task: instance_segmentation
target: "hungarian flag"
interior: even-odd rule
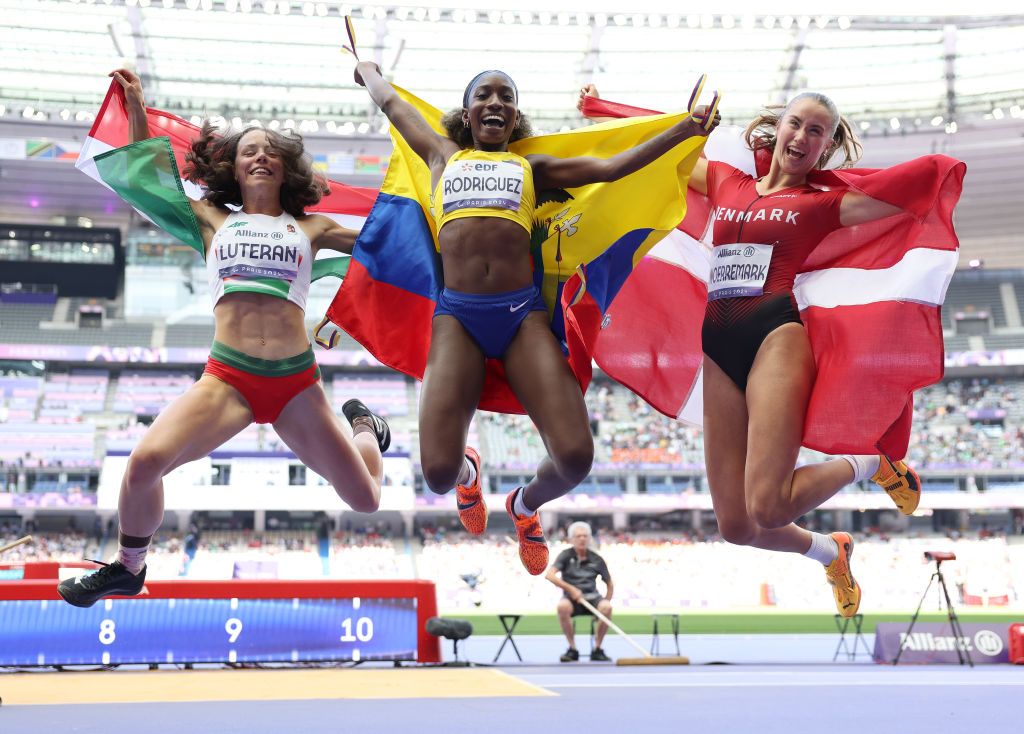
[[[855,168],[812,172],[808,180],[813,185],[828,189],[847,188],[900,207],[904,213],[881,220],[838,230],[826,237],[803,265],[793,288],[817,364],[817,376],[808,407],[803,445],[827,454],[882,452],[895,459],[905,456],[911,426],[913,391],[942,379],[944,360],[940,308],[957,263],[958,242],[951,217],[961,192],[966,164],[946,156],[930,155],[881,170]],[[706,197],[688,189],[687,216],[672,235],[662,240],[638,265],[608,310],[594,349],[595,360],[606,373],[627,386],[664,414],[699,425],[703,416],[701,326],[706,301],[711,245],[712,208]],[[742,142],[740,129],[719,128],[710,138],[704,152],[709,159],[720,160],[753,175],[766,174],[771,156],[755,156]],[[582,110],[587,117],[643,116],[653,112],[589,97]]]
[[[569,189],[539,190],[530,244],[535,280],[547,304],[552,327],[582,388],[586,389],[592,374],[592,349],[605,311],[637,262],[684,217],[686,183],[706,139],[695,135],[643,169],[614,182]],[[427,360],[434,307],[443,282],[434,217],[430,213],[431,178],[429,170],[392,125],[394,151],[380,193],[355,245],[350,270],[328,312],[328,318],[358,341],[382,363],[421,380]],[[618,120],[572,132],[526,138],[511,144],[508,149],[520,155],[543,154],[564,158],[583,156],[606,158],[636,146],[686,118],[684,113],[633,120]],[[506,381],[501,360],[488,359],[480,409],[512,413],[524,412]],[[403,90],[397,90],[442,135],[442,112]]]
[[[200,133],[198,127],[172,114],[151,108],[147,108],[147,118],[152,138],[134,143],[130,142],[129,122],[123,88],[113,80],[76,163],[77,168],[112,190],[149,220],[205,257],[205,248],[189,199],[198,200],[204,195],[202,187],[181,177],[187,150]],[[372,189],[354,187],[330,181],[330,193],[315,207],[308,210],[330,216],[345,226],[358,229],[370,211],[377,192]],[[347,268],[349,257],[325,252],[313,263],[313,280],[330,275],[341,277]]]

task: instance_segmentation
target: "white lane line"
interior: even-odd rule
[[[739,683],[732,681],[681,681],[674,683],[546,683],[544,688],[799,688],[813,687],[822,688],[869,688],[873,687],[930,688],[937,686],[950,686],[958,688],[973,686],[996,687],[1002,686],[1014,688],[1024,687],[1024,681],[1000,680],[1002,681],[930,681],[926,683],[919,681],[850,681],[833,683],[828,681],[803,681],[799,684],[763,681],[746,681]]]

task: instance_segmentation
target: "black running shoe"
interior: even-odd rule
[[[565,653],[560,656],[560,662],[575,662],[579,660],[579,653],[577,649],[570,646]]]
[[[351,426],[355,419],[362,417],[371,417],[376,437],[382,454],[389,448],[391,441],[390,429],[384,419],[372,412],[359,399],[349,399],[342,407],[343,413]]]
[[[110,564],[101,563],[102,567],[98,570],[63,581],[57,587],[58,592],[65,601],[77,607],[88,608],[101,598],[114,595],[125,596],[133,596],[140,593],[144,585],[146,574],[146,567],[137,575],[132,574],[121,562],[116,561]]]
[[[593,661],[610,662],[611,658],[603,651],[603,648],[597,647],[592,650],[590,657],[590,660]]]

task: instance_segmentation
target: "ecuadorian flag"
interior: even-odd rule
[[[626,279],[646,253],[684,218],[688,178],[706,140],[699,136],[687,140],[645,168],[615,182],[570,189],[539,190],[530,244],[535,280],[547,303],[552,327],[584,391],[591,378],[591,356],[604,314]],[[328,311],[328,320],[351,335],[384,364],[420,380],[423,376],[429,348],[432,315],[443,280],[434,221],[430,213],[430,174],[427,167],[392,126],[394,152],[380,192],[357,240],[347,275]],[[543,154],[564,158],[580,156],[607,158],[650,139],[686,117],[686,113],[614,121],[574,131],[525,139],[509,145],[517,155]],[[507,384],[500,360],[487,360],[487,377],[479,408],[499,412],[524,412]],[[403,90],[398,90],[441,135],[442,112]]]

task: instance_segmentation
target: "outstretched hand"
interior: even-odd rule
[[[354,81],[361,86],[366,86],[364,78],[364,73],[372,70],[379,76],[383,76],[380,68],[375,62],[369,61],[362,61],[357,64],[354,71]]]
[[[595,85],[588,83],[581,88],[576,106],[578,110],[582,112],[586,97],[600,98],[600,95]]]
[[[124,91],[127,100],[145,107],[144,96],[140,78],[133,72],[125,68],[121,68],[107,74],[120,84]]]

